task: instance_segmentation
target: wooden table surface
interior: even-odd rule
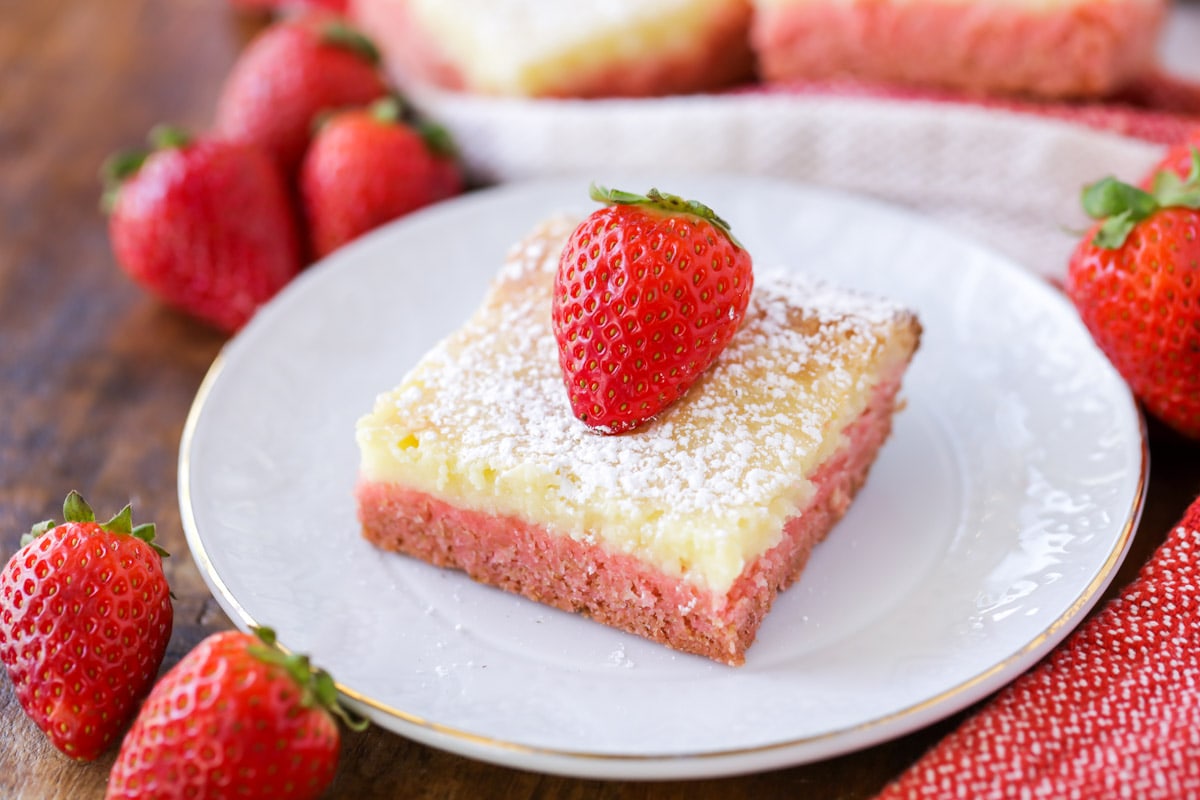
[[[140,143],[152,124],[167,120],[199,131],[207,126],[223,75],[256,25],[231,13],[222,0],[109,0],[94,2],[0,0],[0,362],[0,559],[6,561],[31,523],[56,514],[68,489],[79,488],[102,514],[132,501],[137,519],[157,521],[160,539],[174,555],[166,563],[176,599],[176,624],[165,666],[173,664],[206,634],[231,625],[207,591],[187,551],[176,497],[176,456],[185,416],[202,377],[225,340],[220,335],[163,308],[127,281],[114,264],[98,203],[97,169],[106,153]],[[695,783],[623,783],[577,780],[517,771],[467,760],[376,730],[345,737],[342,765],[330,798],[723,798],[793,796],[864,798],[872,795],[960,720],[961,714],[932,727],[862,752],[781,771]],[[7,679],[0,679],[0,798],[101,798],[114,752],[86,766],[61,758],[20,710]],[[1200,448],[1151,423],[1152,475],[1147,505],[1131,554],[1113,587],[1126,584],[1200,488]]]

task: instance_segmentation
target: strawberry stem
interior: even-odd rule
[[[334,680],[325,670],[313,667],[307,655],[291,653],[278,643],[274,630],[264,626],[256,626],[251,629],[263,645],[249,647],[250,653],[263,662],[279,666],[295,681],[302,691],[301,703],[305,708],[320,707],[340,720],[350,729],[360,733],[369,726],[368,720],[354,715],[341,705]]]
[[[697,201],[685,199],[679,196],[662,192],[655,188],[651,189],[644,195],[608,188],[592,183],[589,190],[589,196],[595,201],[609,205],[631,205],[652,208],[672,214],[686,214],[700,218],[712,224],[725,234],[734,245],[741,249],[745,249],[732,233],[731,226],[710,207]]]
[[[1164,208],[1179,208],[1200,209],[1200,150],[1191,147],[1191,166],[1188,176],[1182,179],[1171,169],[1160,170],[1154,177],[1151,193],[1110,176],[1085,187],[1082,193],[1082,206],[1089,216],[1102,222],[1091,243],[1107,250],[1121,247],[1136,224]]]

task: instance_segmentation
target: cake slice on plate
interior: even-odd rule
[[[1157,36],[1165,14],[1166,0],[755,0],[752,39],[763,78],[770,81],[846,78],[947,88],[982,94],[1018,94],[1050,98],[1099,97],[1116,91],[1153,69]]]
[[[490,95],[548,97],[652,96],[717,89],[751,78],[754,71],[748,36],[750,17],[749,0],[604,0],[600,2],[560,2],[556,0],[352,0],[351,12],[358,25],[378,43],[389,65],[405,83],[415,81],[445,88]]]
[[[477,312],[462,327],[432,349],[357,425],[361,467],[357,496],[363,533],[375,545],[463,571],[477,580],[731,666],[741,663],[777,593],[799,578],[811,550],[844,514],[889,433],[903,374],[918,345],[921,329],[914,314],[892,304],[788,274],[757,279],[741,325],[716,360],[684,395],[644,425],[618,435],[599,435],[576,418],[568,398],[550,313],[556,273],[572,224],[556,219],[542,224],[513,250]]]

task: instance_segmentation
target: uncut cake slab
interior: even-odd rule
[[[518,184],[476,194],[388,227],[305,273],[226,347],[198,395],[180,447],[180,498],[190,551],[218,601],[240,627],[266,622],[337,675],[346,698],[381,726],[436,747],[514,767],[596,778],[674,778],[729,774],[811,761],[890,738],[961,709],[1009,680],[1054,646],[1089,609],[1119,564],[1141,504],[1145,458],[1137,408],[1060,296],[1011,262],[910,213],[851,196],[756,177],[587,175],[577,179]],[[362,536],[354,497],[362,461],[354,426],[374,404],[477,312],[514,243],[560,212],[580,219],[596,206],[583,193],[592,178],[617,186],[665,186],[691,197],[712,198],[754,258],[760,287],[781,271],[847,288],[915,310],[924,331],[900,393],[905,401],[863,487],[835,529],[814,549],[798,582],[778,595],[739,668],[696,655],[476,582],[463,573],[380,549]]]
[[[475,316],[426,356],[356,427],[363,456],[358,497],[364,535],[377,545],[465,571],[478,580],[714,660],[740,665],[777,593],[799,577],[811,551],[848,509],[889,431],[903,373],[919,344],[920,327],[913,312],[795,276],[754,279],[751,258],[728,232],[699,215],[641,198],[623,205],[618,201],[579,225],[563,220],[542,224],[514,249]],[[622,410],[690,364],[697,374],[661,409],[632,424],[619,414],[600,425],[586,424],[606,395],[630,391]],[[575,350],[607,384],[571,374],[561,349]],[[723,343],[698,356],[691,348],[711,345],[724,325]],[[740,274],[720,245],[744,260]],[[594,393],[577,397],[590,381]]]

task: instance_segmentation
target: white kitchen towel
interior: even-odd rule
[[[1081,187],[1110,173],[1135,182],[1163,155],[1162,145],[1056,118],[969,103],[845,94],[754,92],[641,100],[534,100],[487,98],[413,88],[408,95],[417,107],[447,128],[455,138],[472,175],[487,183],[566,175],[594,175],[617,170],[628,173],[709,172],[762,175],[855,192],[915,210],[980,240],[1046,278],[1061,279],[1078,236],[1088,223],[1078,205]],[[716,205],[718,199],[696,198]]]

